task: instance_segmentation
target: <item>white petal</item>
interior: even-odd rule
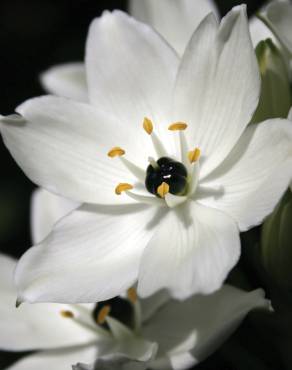
[[[274,32],[282,44],[287,48],[290,53],[292,53],[292,4],[288,1],[275,1],[268,6],[266,10],[264,15],[268,20],[272,27],[273,32]]]
[[[107,322],[114,337],[117,341],[115,348],[113,350],[115,353],[123,355],[130,359],[135,359],[141,361],[148,361],[156,355],[157,351],[157,344],[149,341],[140,336],[136,336],[131,330],[121,323],[113,318],[107,317]]]
[[[205,180],[210,188],[220,185],[223,189],[222,194],[215,197],[205,198],[200,201],[204,204],[220,209],[229,214],[237,221],[239,228],[243,231],[262,222],[262,221],[274,208],[282,195],[287,188],[292,175],[292,125],[288,120],[276,119],[272,119],[259,124],[249,126],[234,149],[218,169]]]
[[[146,321],[151,318],[153,314],[163,306],[171,298],[166,290],[162,290],[154,294],[149,297],[144,299],[140,299],[141,310],[142,316],[142,322]]]
[[[137,277],[140,258],[144,248],[153,234],[155,225],[153,219],[155,212],[155,208],[139,205],[121,207],[98,207],[84,206],[80,208],[61,220],[55,227],[52,233],[39,245],[28,250],[20,260],[17,267],[15,277],[20,299],[31,302],[38,301],[53,302],[80,303],[95,302],[108,299],[120,294],[135,283]]]
[[[72,210],[77,208],[79,204],[68,199],[61,197],[49,192],[44,189],[38,188],[40,189],[35,190],[32,196],[31,205],[31,231],[33,244],[36,244],[42,241],[49,233],[52,229],[54,224],[63,217],[71,212]]]
[[[265,40],[269,38],[273,40],[273,42],[275,42],[275,38],[273,34],[269,29],[258,17],[254,16],[250,19],[249,23],[250,33],[251,34],[252,42],[255,48],[257,46],[259,42]]]
[[[88,347],[77,347],[70,349],[63,349],[51,351],[41,352],[27,356],[17,362],[6,370],[70,370],[73,364],[75,364],[78,362],[91,363],[96,359],[98,351],[96,347],[92,345]]]
[[[188,122],[189,126],[186,131],[189,141],[191,148],[200,147],[203,159],[201,170],[202,175],[208,173],[218,165],[231,150],[249,122],[257,105],[260,91],[260,83],[258,66],[249,33],[245,6],[233,8],[222,21],[218,30],[216,19],[211,15],[206,18],[197,29],[190,42],[183,57],[182,64],[178,75],[175,99],[177,120]]]
[[[130,0],[130,12],[135,18],[152,26],[175,48],[179,54],[183,53],[188,42],[192,34],[204,17],[211,12],[218,14],[218,11],[215,3],[211,0],[159,0]]]
[[[291,108],[288,115],[288,118],[291,122],[292,120],[292,106]]]
[[[102,17],[93,21],[90,27],[86,50],[86,63],[90,102],[101,107],[107,111],[112,112],[127,127],[131,127],[132,135],[136,135],[134,129],[140,131],[144,116],[153,119],[156,129],[164,123],[165,113],[170,107],[170,101],[178,65],[178,57],[168,44],[148,26],[139,22],[119,11],[113,13],[105,12]],[[162,134],[167,131],[167,123],[160,130]]]
[[[140,157],[141,149],[137,140],[132,140],[129,134],[120,123],[91,106],[63,98],[50,96],[29,100],[16,109],[27,121],[26,123],[12,122],[6,122],[5,118],[1,120],[0,125],[1,132],[5,143],[14,158],[30,179],[50,191],[80,202],[113,204],[135,202],[127,196],[117,196],[114,191],[117,184],[121,182],[133,183],[136,179],[122,164],[117,158],[109,158],[107,154],[112,147],[119,145],[125,145],[125,151],[129,147],[136,159]],[[145,155],[145,164],[147,160]]]
[[[162,288],[168,288],[173,296],[178,299],[184,299],[195,293],[209,294],[220,288],[228,273],[238,260],[240,249],[239,233],[235,222],[228,216],[222,212],[193,203],[168,212],[162,221],[153,237],[147,246],[142,257],[139,273],[138,292],[142,297],[148,296]]]
[[[143,370],[148,369],[149,361],[144,361],[132,360],[124,356],[114,354],[112,355],[108,355],[102,359],[102,357],[97,359],[94,364],[88,365],[79,363],[71,368],[74,370],[108,370],[112,369],[117,370]]]
[[[97,334],[88,330],[69,319],[63,318],[60,313],[64,306],[56,304],[23,305],[18,308],[15,307],[16,297],[16,289],[13,285],[13,273],[16,266],[16,261],[9,257],[0,254],[0,273],[1,271],[0,292],[1,297],[0,304],[0,348],[6,350],[11,350],[16,351],[56,348],[60,346],[68,346],[88,343],[93,340],[98,340]]]
[[[78,101],[87,102],[88,100],[88,92],[84,64],[82,63],[68,63],[66,64],[58,65],[50,68],[46,71],[42,73],[40,77],[41,83],[44,89],[49,93],[55,95],[73,99]]]
[[[256,308],[269,308],[269,302],[264,299],[263,291],[259,289],[251,292],[246,292],[231,286],[226,285],[214,294],[205,296],[199,295],[194,296],[183,302],[171,301],[159,310],[145,325],[142,332],[144,336],[159,343],[159,348],[158,359],[168,358],[171,365],[167,368],[180,369],[186,369],[184,362],[187,358],[193,359],[193,364],[200,362],[218,348],[236,328],[249,311]]]

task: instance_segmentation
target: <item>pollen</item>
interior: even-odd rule
[[[115,189],[115,193],[118,195],[121,195],[122,192],[133,189],[133,186],[131,184],[125,183],[121,183],[117,185]]]
[[[108,156],[112,158],[119,156],[121,156],[125,154],[125,150],[121,149],[123,148],[118,147],[114,147],[108,152]]]
[[[193,151],[189,151],[188,154],[188,158],[190,162],[190,163],[194,163],[195,162],[200,158],[201,152],[199,148],[195,148]]]
[[[147,132],[147,134],[151,135],[151,134],[153,130],[153,124],[151,120],[149,118],[145,117],[143,123],[143,127],[146,132]]]
[[[132,304],[135,304],[137,301],[137,292],[135,288],[132,287],[127,290],[127,296],[129,300]]]
[[[158,186],[157,190],[157,194],[162,198],[164,198],[167,193],[169,193],[169,186],[166,182],[162,182],[160,186]]]
[[[111,306],[110,305],[106,305],[102,307],[98,314],[97,318],[97,322],[98,324],[102,324],[104,323],[106,318],[109,314],[111,310]]]
[[[74,318],[74,315],[72,311],[68,310],[61,310],[60,313],[61,316],[65,318]]]
[[[174,122],[176,123],[172,123],[168,128],[168,130],[175,131],[179,131],[184,130],[186,129],[188,125],[186,123],[182,122]]]

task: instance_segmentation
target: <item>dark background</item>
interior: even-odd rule
[[[1,96],[0,103],[0,111],[2,115],[13,113],[15,107],[28,98],[44,94],[38,80],[38,75],[52,65],[66,62],[83,60],[84,49],[88,26],[93,18],[99,16],[104,9],[127,9],[127,1],[73,0],[0,0],[0,48],[1,52],[0,65]],[[30,235],[29,214],[30,196],[34,186],[24,175],[1,142],[0,147],[1,172],[0,189],[0,251],[18,258],[30,245]],[[224,348],[196,369],[220,369],[224,370],[241,369],[241,365],[236,366],[237,358],[224,362]],[[232,6],[242,3],[238,1],[218,0],[217,4],[223,16]],[[248,0],[247,2],[249,14],[253,14],[263,2],[259,0],[254,1]],[[12,355],[0,354],[0,368],[16,357]]]

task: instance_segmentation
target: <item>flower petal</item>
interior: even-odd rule
[[[139,273],[138,292],[142,297],[148,296],[162,288],[168,288],[172,296],[178,299],[184,299],[195,293],[209,294],[220,288],[228,273],[238,260],[240,251],[240,245],[238,228],[233,220],[222,212],[193,203],[171,211],[165,216],[146,248],[142,257]]]
[[[107,316],[107,322],[114,337],[117,340],[115,348],[112,350],[117,354],[125,356],[130,359],[133,359],[141,361],[148,361],[156,355],[157,351],[157,343],[151,342],[143,338],[144,337],[137,336],[127,327],[115,319]]]
[[[25,301],[79,303],[95,302],[108,299],[120,294],[132,285],[137,278],[140,258],[144,248],[154,232],[152,219],[155,211],[154,207],[139,205],[120,207],[107,207],[83,206],[60,221],[49,236],[39,245],[28,250],[20,260],[16,270],[15,278],[20,300]]]
[[[235,144],[249,122],[257,105],[260,91],[260,82],[258,66],[249,33],[245,6],[234,7],[222,20],[219,30],[214,16],[210,15],[202,22],[195,32],[185,52],[177,79],[177,83],[175,95],[175,102],[177,119],[190,123],[187,131],[190,147],[199,147],[203,157],[201,172],[202,176],[218,166],[227,155]]]
[[[85,344],[98,339],[98,335],[85,328],[80,326],[75,322],[61,316],[60,311],[64,309],[64,305],[54,304],[23,305],[16,309],[15,307],[16,295],[16,289],[13,284],[13,273],[16,266],[16,261],[7,256],[0,254],[0,293],[1,297],[0,304],[0,348],[5,350],[22,351],[27,350],[46,349]]]
[[[64,97],[83,102],[88,102],[88,92],[84,64],[82,63],[65,63],[67,64],[58,65],[50,68],[46,71],[42,73],[40,77],[41,83],[46,92],[55,95]]]
[[[268,20],[271,25],[272,30],[281,42],[288,50],[291,54],[292,52],[292,4],[288,1],[277,1],[268,5],[264,13],[264,15]]]
[[[184,361],[188,358],[193,360],[192,365],[196,364],[204,359],[218,348],[237,327],[250,310],[257,308],[269,308],[269,302],[264,299],[264,294],[262,290],[258,289],[251,292],[245,292],[232,286],[224,285],[220,290],[215,293],[206,296],[198,295],[194,296],[183,302],[171,301],[160,309],[145,325],[142,330],[143,336],[159,343],[159,352],[156,360],[161,362],[163,358],[170,363],[168,367],[176,370],[185,369]]]
[[[74,347],[70,349],[63,349],[51,351],[39,352],[25,357],[18,361],[7,369],[8,370],[69,370],[73,364],[75,364],[78,362],[91,363],[96,359],[97,355],[97,350],[96,346],[92,345],[91,346],[81,347]]]
[[[112,112],[127,128],[140,130],[144,117],[149,117],[158,125],[154,127],[159,129],[165,119],[165,114],[170,108],[170,101],[179,61],[175,52],[154,30],[119,11],[114,11],[113,13],[105,12],[102,17],[93,21],[90,27],[87,43],[86,54],[86,63],[90,102],[94,105],[102,106],[106,111]],[[162,133],[167,131],[167,122]]]
[[[149,361],[139,361],[130,359],[125,356],[122,356],[115,354],[111,355],[108,355],[103,358],[102,357],[97,359],[94,364],[88,364],[90,365],[79,363],[71,368],[74,370],[107,370],[111,369],[118,370],[125,370],[129,369],[134,370],[143,370],[148,369]]]
[[[31,207],[31,221],[32,239],[34,244],[41,242],[49,233],[52,229],[54,224],[58,221],[63,217],[71,212],[72,210],[77,208],[80,205],[67,199],[56,195],[45,190],[45,189],[40,188],[35,190],[32,196]]]
[[[142,322],[146,321],[151,318],[153,314],[169,301],[170,297],[167,291],[166,290],[162,290],[158,292],[145,299],[140,299],[141,310]]]
[[[273,34],[265,24],[256,16],[252,16],[249,22],[249,25],[252,42],[254,47],[256,47],[260,41],[261,41],[271,38],[275,44],[276,40]]]
[[[2,119],[0,123],[1,132],[5,143],[14,158],[29,178],[34,182],[53,192],[74,200],[82,202],[107,204],[130,203],[136,202],[126,196],[117,196],[113,190],[119,182],[127,182],[132,183],[137,180],[122,164],[117,158],[110,158],[107,154],[110,149],[122,141],[125,146],[129,143],[130,152],[137,159],[141,158],[141,148],[138,144],[139,140],[132,140],[131,135],[122,128],[119,122],[115,121],[111,117],[88,105],[59,97],[48,96],[29,100],[17,108],[17,112],[25,118],[26,122],[21,122]],[[145,154],[145,162],[148,161]]]
[[[186,46],[192,34],[204,17],[211,12],[218,14],[218,11],[215,3],[211,0],[182,0],[178,1],[170,0],[143,0],[130,0],[130,13],[137,19],[150,25],[158,31],[175,49],[179,54],[183,54]]]
[[[217,208],[227,213],[236,220],[241,231],[243,231],[262,222],[264,218],[273,210],[282,195],[287,188],[292,175],[291,171],[292,167],[292,125],[288,120],[276,119],[272,119],[259,124],[249,126],[236,146],[220,167],[206,179],[206,185],[212,188],[220,185],[222,188],[222,194],[217,197],[209,197],[201,199],[200,202],[208,206]]]

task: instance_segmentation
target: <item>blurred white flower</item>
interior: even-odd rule
[[[288,53],[292,56],[292,3],[288,0],[276,0],[267,4],[259,13],[259,15],[269,31],[276,37],[281,46],[285,48]]]
[[[275,45],[279,48],[282,57],[286,65],[290,80],[292,79],[292,3],[288,0],[276,0],[266,3],[260,11],[259,11],[257,16],[253,16],[250,22],[251,33],[254,45],[255,46],[261,41],[268,39],[271,39]]]
[[[124,300],[124,305],[127,304],[133,320],[133,326],[127,326],[112,315],[114,304],[110,306],[110,302],[96,307],[92,304],[75,305],[47,304],[22,305],[18,309],[14,307],[16,292],[12,282],[12,277],[16,262],[12,258],[0,254],[0,349],[7,351],[35,351],[25,356],[9,367],[9,370],[69,370],[73,364],[81,363],[92,364],[98,359],[99,368],[110,368],[111,364],[118,365],[121,358],[126,362],[134,364],[139,369],[147,368],[152,369],[186,369],[199,362],[215,350],[236,328],[248,312],[255,308],[269,308],[269,302],[263,298],[263,291],[259,289],[248,293],[227,285],[213,295],[194,297],[181,303],[169,300],[166,294],[160,293],[146,300],[137,301],[133,290],[129,292],[129,298]],[[75,368],[88,369],[92,367],[81,366]]]
[[[210,293],[220,288],[227,274],[237,261],[240,253],[239,232],[258,224],[271,212],[285,190],[291,176],[291,143],[292,127],[287,120],[274,119],[245,129],[257,105],[260,87],[258,69],[248,30],[248,25],[244,7],[235,7],[222,21],[219,28],[215,16],[209,15],[196,30],[181,61],[169,46],[149,27],[134,20],[122,12],[106,13],[91,25],[88,39],[86,60],[90,101],[90,105],[52,96],[31,99],[16,109],[26,122],[12,118],[2,118],[0,126],[4,141],[15,159],[32,181],[65,197],[84,204],[61,220],[47,238],[23,256],[15,271],[20,300],[83,303],[105,300],[120,294],[137,281],[139,295],[144,297],[166,287],[175,298],[184,299],[197,292]]]

